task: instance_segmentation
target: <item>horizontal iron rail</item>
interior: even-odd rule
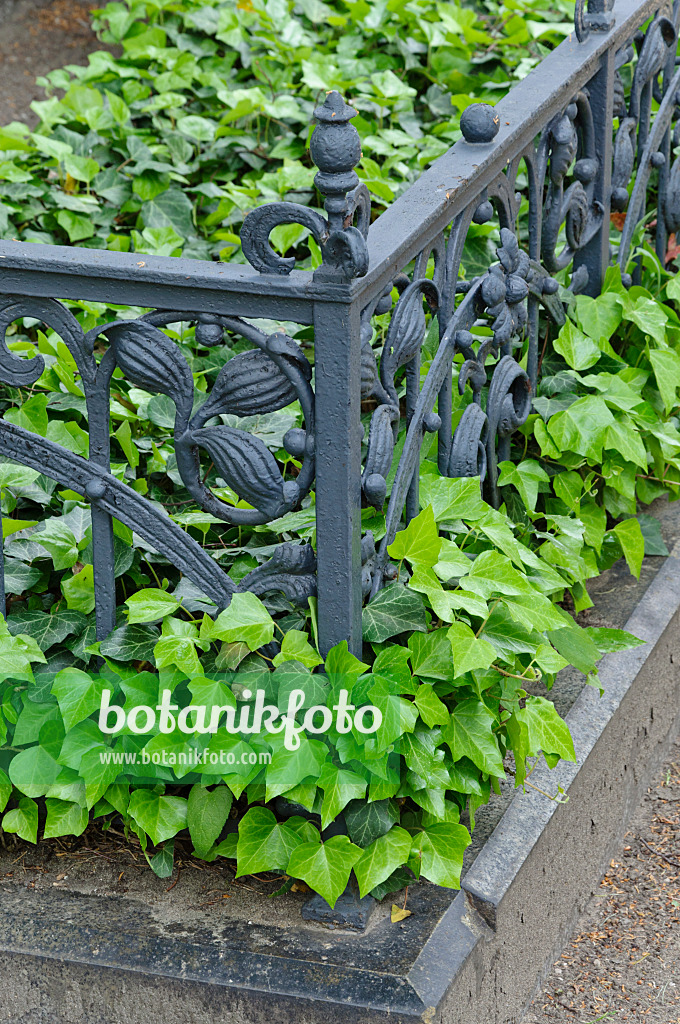
[[[49,295],[65,299],[98,301],[155,308],[288,320],[310,325],[313,321],[313,304],[319,301],[349,301],[348,285],[314,281],[311,272],[294,271],[288,276],[259,273],[250,266],[189,259],[74,247],[0,240],[0,294],[39,296]]]
[[[547,56],[494,107],[500,121],[499,131],[491,144],[471,144],[461,139],[415,181],[371,226],[368,236],[369,270],[365,277],[353,280],[353,292],[359,299],[378,293],[393,276],[406,265],[469,205],[481,196],[484,190],[512,160],[522,153],[548,123],[597,72],[604,54],[625,44],[635,30],[657,11],[667,6],[664,0],[617,0],[614,9],[616,24],[608,32],[593,33],[583,42],[578,42],[574,33]]]
[[[615,25],[607,31],[594,33],[579,43],[574,32],[511,90],[495,107],[500,119],[499,133],[491,144],[470,144],[461,139],[416,180],[370,227],[368,238],[369,268],[367,274],[347,284],[315,279],[310,272],[294,270],[288,275],[258,273],[251,266],[62,246],[0,241],[0,292],[109,302],[119,304],[275,319],[291,319],[303,324],[314,323],[313,305],[318,302],[368,302],[493,181],[509,162],[524,150],[557,112],[596,74],[603,56],[613,47],[623,46],[633,32],[666,3],[662,0],[617,0]]]

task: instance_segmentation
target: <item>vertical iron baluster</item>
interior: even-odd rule
[[[588,281],[584,292],[591,296],[597,296],[601,290],[605,272],[610,261],[610,224],[612,157],[612,132],[614,97],[615,52],[612,47],[603,55],[599,70],[588,85],[593,122],[594,135],[598,145],[598,169],[594,184],[593,200],[602,208],[602,224],[592,239],[575,254],[573,271],[584,265],[588,272]],[[588,10],[596,9],[591,2]]]
[[[420,378],[421,364],[420,351],[406,366],[406,423],[407,429],[411,422],[420,394]],[[419,514],[419,462],[415,468],[407,496],[405,508],[405,520],[407,524]]]
[[[113,529],[112,517],[96,503],[103,496],[103,483],[97,477],[88,482],[85,493],[91,502],[94,583],[96,608],[96,639],[102,639],[114,629],[116,622],[116,608]],[[111,375],[114,368],[113,352],[109,349],[104,356],[98,368],[94,389],[87,396],[90,445],[90,461],[110,473],[110,436],[109,391]]]
[[[361,433],[360,402],[360,312],[357,304],[317,303],[314,314],[315,350],[317,577],[319,620],[319,641],[322,655],[341,640],[347,640],[351,651],[360,656],[362,647],[361,620]]]

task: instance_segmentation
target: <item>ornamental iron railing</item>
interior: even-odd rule
[[[462,138],[371,224],[370,195],[354,171],[362,156],[352,108],[334,91],[317,110],[310,148],[326,213],[287,201],[266,205],[247,214],[240,236],[248,266],[14,242],[0,242],[0,381],[29,388],[44,371],[43,357],[21,358],[9,350],[4,334],[11,323],[26,316],[44,322],[62,338],[75,362],[87,400],[89,459],[5,420],[0,420],[0,452],[81,494],[91,503],[97,634],[105,637],[116,625],[113,517],[128,525],[222,608],[236,591],[281,592],[295,604],[317,595],[320,646],[324,652],[343,638],[360,654],[362,605],[398,574],[387,553],[396,532],[419,508],[419,460],[426,437],[438,434],[438,472],[447,477],[479,476],[489,502],[499,504],[498,463],[510,457],[511,433],[527,419],[536,389],[540,308],[559,326],[565,319],[556,274],[569,290],[597,296],[609,261],[619,261],[628,285],[640,268],[626,274],[635,233],[652,189],[656,197],[656,250],[663,258],[669,233],[680,229],[680,120],[680,72],[675,68],[680,6],[654,0],[591,0],[588,11],[577,0],[574,33],[495,106],[471,105],[461,116]],[[316,545],[282,542],[273,555],[236,584],[207,551],[161,508],[110,473],[110,388],[116,367],[135,386],[170,397],[175,406],[175,452],[179,476],[198,507],[228,524],[271,524],[315,493]],[[194,322],[199,345],[218,346],[234,335],[253,346],[226,361],[205,403],[195,410],[192,373],[180,349],[162,328],[183,321]],[[284,447],[300,463],[298,475],[288,481],[264,440],[221,419],[279,410],[298,400],[305,424],[286,433]],[[302,224],[319,245],[323,262],[311,273],[269,247],[270,231],[281,224]],[[92,300],[153,310],[135,320],[121,320],[85,331],[60,300]],[[498,226],[497,262],[464,276],[461,269],[472,224]],[[258,328],[263,319],[313,327],[314,373],[301,347],[287,333]],[[362,506],[386,510],[386,531],[377,547],[369,531],[362,537]],[[202,457],[242,500],[236,508],[219,498],[206,481]],[[453,386],[472,397],[452,429]],[[392,314],[380,350],[375,349],[373,318]],[[421,374],[421,348],[434,330],[436,350],[425,374]],[[610,211],[627,212],[613,252]],[[362,405],[371,412],[367,443],[362,432]]]

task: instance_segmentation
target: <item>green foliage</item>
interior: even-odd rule
[[[658,525],[637,503],[679,493],[680,285],[659,268],[657,289],[623,288],[618,271],[610,271],[602,297],[571,297],[570,317],[543,359],[536,407],[499,472],[504,505],[497,512],[482,501],[478,479],[443,479],[425,448],[420,473],[421,511],[388,548],[399,576],[364,608],[365,663],[340,644],[323,660],[316,649],[314,611],[240,592],[224,612],[122,524],[114,523],[118,621],[110,637],[94,643],[92,531],[89,504],[35,471],[0,460],[0,485],[9,615],[0,627],[0,827],[25,839],[82,833],[89,820],[122,819],[161,878],[172,872],[175,836],[187,834],[198,857],[236,859],[238,876],[271,870],[301,879],[333,904],[354,872],[362,892],[382,897],[416,877],[456,888],[470,833],[459,819],[484,804],[512,754],[517,785],[524,785],[536,757],[575,759],[571,736],[547,696],[557,671],[571,663],[596,685],[599,656],[637,643],[621,630],[582,629],[562,607],[569,592],[577,611],[589,605],[586,582],[621,556],[638,576],[643,555],[665,553]],[[50,72],[35,134],[14,123],[1,133],[0,235],[25,240],[242,261],[237,230],[249,208],[277,198],[311,201],[313,174],[307,151],[311,113],[328,88],[352,95],[364,154],[359,170],[376,206],[387,204],[458,137],[459,114],[471,100],[495,100],[571,29],[571,10],[560,0],[548,22],[537,0],[485,5],[483,13],[435,0],[367,7],[345,0],[153,3],[126,0],[95,15],[103,40],[122,44],[123,55],[93,54],[88,67]],[[314,497],[273,526],[236,529],[192,508],[175,464],[173,403],[115,376],[112,394],[112,473],[165,509],[238,582],[268,556],[279,537],[314,540]],[[300,729],[309,707],[334,709],[344,688],[352,706],[374,705],[383,718],[375,734],[336,727],[300,738],[300,748],[289,750],[277,734],[163,731],[103,733],[96,717],[105,690],[114,716],[159,703],[166,689],[176,710],[203,707],[223,724],[229,713],[246,716],[258,688],[282,712],[296,688],[305,692],[293,722]],[[74,363],[61,338],[24,319],[6,332],[12,352],[43,355],[46,369],[32,389],[2,388],[0,411],[7,420],[87,455],[86,406]],[[222,346],[206,348],[185,323],[166,330],[192,367],[196,404],[202,402],[224,364],[248,346],[227,333]],[[283,448],[283,435],[303,422],[297,405],[241,422],[293,473],[297,463]],[[276,228],[273,245],[311,268],[318,255],[297,225]],[[469,277],[493,261],[490,228],[473,225],[463,261]],[[141,311],[75,301],[68,306],[84,328]],[[310,329],[285,324],[314,361]],[[349,833],[322,840],[321,831],[341,815]],[[214,476],[208,482],[225,501],[244,504]],[[381,537],[385,519],[367,510],[365,526]],[[434,354],[424,346],[423,373]],[[456,397],[460,416],[469,396]]]
[[[237,232],[246,212],[264,200],[309,198],[314,174],[306,153],[311,112],[328,89],[350,93],[360,114],[354,122],[362,137],[363,157],[359,172],[377,206],[388,204],[408,186],[415,175],[459,138],[459,114],[474,100],[496,101],[516,79],[528,74],[543,52],[570,32],[572,15],[568,0],[558,0],[548,20],[540,0],[525,0],[509,5],[489,0],[481,11],[436,0],[367,6],[348,0],[254,0],[250,2],[124,0],[95,11],[95,25],[104,41],[122,46],[122,57],[102,51],[90,55],[88,66],[59,69],[41,79],[49,97],[32,105],[41,122],[34,134],[16,121],[2,130],[0,232],[10,238],[169,255],[242,260]],[[298,224],[276,228],[272,240],[282,253],[299,246],[306,233]],[[480,231],[480,252],[485,248],[485,233]]]

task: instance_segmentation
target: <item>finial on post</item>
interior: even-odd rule
[[[471,104],[464,110],[460,119],[460,127],[466,142],[472,144],[491,143],[499,131],[500,123],[500,118],[493,106],[483,103]]]
[[[247,214],[241,229],[241,247],[248,262],[261,273],[289,274],[295,266],[295,257],[283,257],[274,252],[269,243],[269,236],[274,227],[283,224],[300,224],[307,228],[321,248],[323,262],[314,273],[315,279],[335,279],[346,280],[366,274],[368,267],[368,251],[366,241],[370,219],[370,197],[366,186],[361,183],[355,169],[361,158],[361,142],[357,131],[349,122],[357,113],[336,90],[328,93],[324,104],[313,111],[317,122],[310,143],[311,157],[319,169],[314,181],[323,196],[327,219],[314,209],[289,202],[268,203]]]
[[[358,133],[350,121],[358,112],[348,105],[336,90],[327,94],[324,104],[315,109],[314,114],[317,124],[312,134],[310,145],[310,153],[315,164],[319,169],[314,180],[318,189],[325,198],[324,206],[328,215],[330,231],[341,230],[346,216],[347,194],[359,184],[359,177],[354,169],[361,159],[361,141]]]
[[[370,198],[366,187],[361,184],[355,169],[361,159],[361,142],[358,132],[350,122],[357,113],[337,91],[330,91],[323,105],[316,108],[314,114],[317,123],[310,140],[310,153],[315,164],[319,169],[314,179],[316,187],[324,197],[324,207],[327,214],[328,235],[322,247],[323,264],[315,273],[315,278],[342,276],[348,278],[365,275],[368,267],[368,256],[366,241],[370,219]],[[351,223],[357,213],[357,228]]]

